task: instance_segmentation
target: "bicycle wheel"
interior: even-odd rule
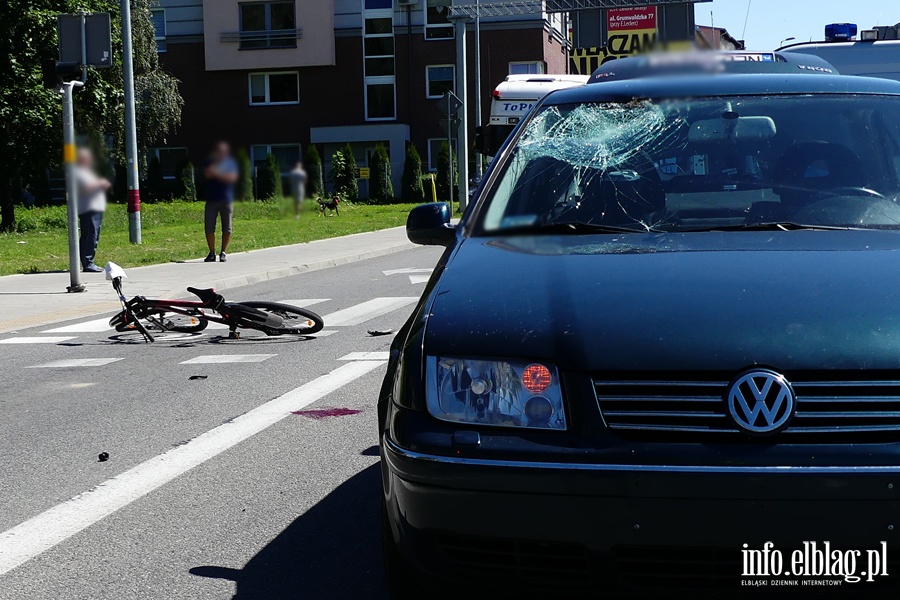
[[[197,333],[207,328],[208,322],[201,311],[196,309],[188,309],[189,314],[185,314],[158,309],[150,309],[145,319],[157,329],[164,331],[187,333]]]
[[[241,325],[261,330],[270,335],[293,334],[311,334],[321,331],[325,325],[321,316],[311,311],[293,306],[278,303],[255,301],[239,302],[238,304],[277,316],[282,320],[282,325],[278,327],[272,327],[262,326],[258,323],[243,318]]]

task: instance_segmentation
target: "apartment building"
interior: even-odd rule
[[[227,138],[235,147],[245,147],[257,164],[272,152],[286,173],[310,143],[316,144],[327,163],[332,153],[350,142],[359,166],[365,166],[378,143],[389,149],[395,186],[399,186],[407,142],[414,141],[423,159],[423,168],[434,168],[441,143],[446,139],[446,123],[437,102],[446,89],[455,90],[456,41],[448,10],[451,0],[161,0],[153,14],[162,67],[180,79],[185,103],[182,126],[155,149],[166,173],[172,173],[186,157],[199,166],[214,141]],[[475,27],[470,22],[467,37],[469,107],[481,101],[483,120],[487,120],[491,90],[509,73],[566,72],[567,58],[563,19],[537,11],[532,14],[485,18],[480,22],[482,93],[475,98]],[[469,109],[470,129],[475,127],[474,110]],[[368,191],[363,180],[360,193]]]

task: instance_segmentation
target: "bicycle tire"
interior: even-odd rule
[[[279,328],[265,327],[258,324],[243,320],[240,326],[256,329],[271,335],[293,334],[302,335],[314,334],[322,330],[324,326],[324,321],[320,315],[306,309],[284,304],[259,301],[246,301],[238,304],[261,311],[274,313],[286,321],[296,319],[304,324],[300,327],[283,326]]]
[[[197,333],[206,329],[209,323],[200,311],[196,310],[190,310],[188,311],[195,314],[187,315],[161,309],[152,309],[148,311],[148,318],[155,318],[163,321],[163,330],[167,331],[183,333]],[[189,323],[182,322],[189,319]]]

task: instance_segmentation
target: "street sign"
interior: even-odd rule
[[[453,92],[447,91],[441,99],[437,101],[439,108],[444,115],[449,116],[454,115],[459,111],[462,106],[462,102]]]
[[[357,179],[370,179],[370,168],[365,167],[361,167],[356,169],[355,174]]]
[[[112,63],[111,32],[110,13],[95,13],[86,15],[74,14],[58,15],[59,53],[61,63],[72,63],[87,67],[103,68],[110,67]],[[84,20],[82,27],[82,16]]]

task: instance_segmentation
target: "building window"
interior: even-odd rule
[[[452,65],[435,65],[426,67],[426,98],[440,98],[448,91],[455,92],[455,67]]]
[[[453,26],[449,19],[451,0],[427,0],[425,15],[425,38],[429,40],[438,39],[451,39],[455,36]]]
[[[249,87],[250,105],[277,105],[298,104],[300,99],[299,82],[299,76],[297,72],[281,72],[279,73],[250,73],[249,78]]]
[[[240,14],[240,49],[293,48],[297,45],[297,31],[295,17],[295,3],[291,1],[270,1],[268,2],[248,2],[239,4]]]
[[[429,172],[436,172],[438,168],[438,159],[441,147],[449,141],[445,138],[432,138],[428,140],[428,168]]]
[[[155,32],[155,38],[157,46],[157,52],[161,53],[167,51],[166,32],[166,22],[165,9],[160,8],[156,9],[151,9],[151,22]]]
[[[298,144],[271,144],[267,145],[255,145],[251,147],[251,158],[255,171],[262,168],[269,154],[274,155],[279,166],[280,174],[284,177],[288,176],[297,163],[301,160],[301,146]]]
[[[509,75],[544,74],[544,63],[540,61],[532,61],[526,62],[509,62]]]
[[[365,120],[391,120],[396,118],[395,56],[393,22],[393,4],[391,0],[363,0],[363,19],[364,23],[363,34],[365,109]]]
[[[149,149],[150,155],[158,159],[164,180],[176,180],[180,175],[180,170],[189,160],[187,147],[161,147]]]

